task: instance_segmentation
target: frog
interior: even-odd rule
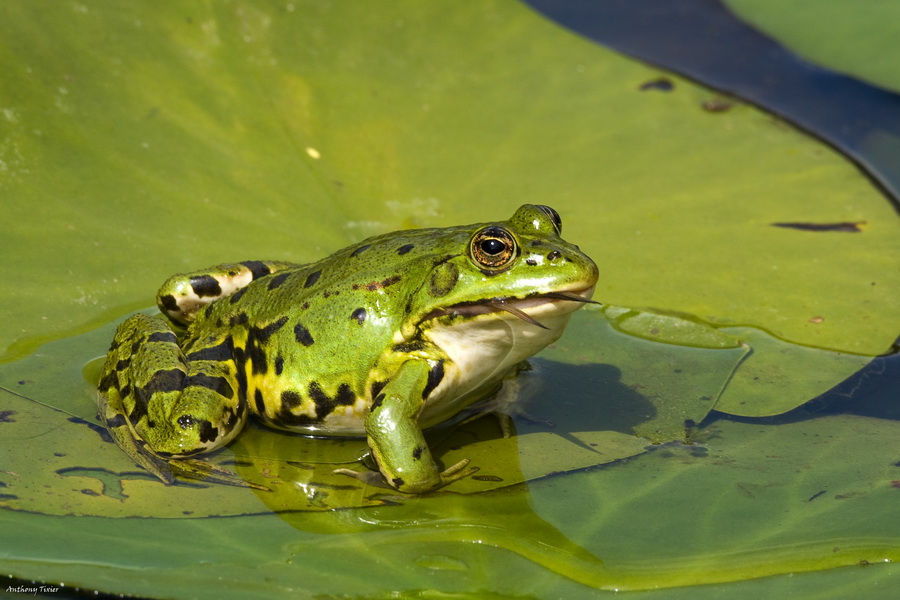
[[[432,492],[479,470],[465,459],[443,469],[434,458],[422,432],[453,419],[478,401],[490,396],[529,358],[559,338],[574,311],[592,301],[599,268],[578,246],[563,240],[561,216],[550,206],[525,204],[507,220],[438,228],[407,229],[371,237],[309,264],[261,260],[225,264],[172,276],[161,286],[156,299],[161,315],[134,314],[117,327],[98,384],[98,415],[115,442],[136,463],[169,485],[179,477],[234,483],[241,478],[199,456],[225,446],[240,433],[250,415],[267,427],[314,437],[353,436],[366,438],[372,469],[339,468],[336,472],[411,495]]]

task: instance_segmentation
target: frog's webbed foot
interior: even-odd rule
[[[440,480],[439,484],[426,490],[410,491],[404,488],[410,485],[402,483],[399,487],[388,483],[386,479],[380,472],[369,470],[361,472],[346,468],[336,469],[332,473],[350,476],[361,481],[366,484],[389,489],[394,489],[402,492],[415,494],[424,493],[436,490],[473,474],[479,470],[477,467],[468,467],[470,460],[464,459],[439,473]]]
[[[266,486],[247,481],[234,472],[221,467],[202,459],[173,459],[166,463],[170,471],[170,478],[172,473],[184,478],[239,487],[243,487],[265,491],[272,491]],[[173,478],[169,483],[175,482]]]

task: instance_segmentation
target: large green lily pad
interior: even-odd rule
[[[776,119],[739,103],[724,112],[703,110],[714,93],[582,41],[513,2],[371,4],[248,1],[206,4],[35,2],[0,6],[0,191],[8,200],[0,257],[6,267],[0,345],[5,347],[1,403],[0,565],[5,573],[124,593],[166,596],[219,592],[235,597],[280,593],[370,593],[375,580],[387,591],[534,594],[550,586],[572,597],[594,588],[644,588],[724,581],[897,558],[896,532],[876,527],[893,516],[890,439],[897,439],[894,422],[875,419],[815,421],[794,428],[724,423],[697,444],[696,422],[713,409],[740,414],[781,413],[828,389],[892,343],[898,327],[900,224],[889,205],[847,160]],[[173,272],[249,257],[308,261],[371,234],[403,227],[453,224],[508,217],[523,202],[552,204],[563,216],[566,236],[598,261],[602,276],[596,292],[625,338],[591,311],[522,378],[521,399],[535,421],[516,420],[517,436],[504,440],[488,417],[434,435],[441,458],[473,457],[483,470],[437,495],[412,500],[343,479],[317,486],[334,465],[353,460],[361,444],[333,442],[299,448],[289,436],[253,429],[217,458],[249,479],[271,482],[274,492],[184,484],[168,488],[140,472],[94,426],[89,364],[107,348],[111,322],[150,303],[155,287]],[[819,473],[841,489],[822,512],[829,527],[812,526],[824,495],[794,487],[797,471]],[[772,223],[858,223],[857,233],[774,227]],[[710,502],[694,528],[682,511],[702,505],[683,495],[696,489]],[[662,519],[664,537],[629,532],[649,514]],[[641,453],[649,441],[678,441],[622,464],[610,461]],[[785,352],[785,341],[822,349],[819,354]],[[761,465],[780,470],[769,480],[745,476]],[[769,391],[784,383],[776,400],[756,386],[761,371]],[[791,514],[787,529],[764,516]],[[735,538],[719,534],[735,522],[742,526]],[[677,332],[696,328],[697,337],[686,343]],[[647,86],[664,76],[675,86]],[[78,548],[57,543],[63,532]],[[720,457],[715,470],[702,454]]]
[[[886,350],[900,319],[891,307],[900,279],[890,260],[900,246],[896,216],[855,167],[832,151],[767,115],[741,104],[722,114],[701,108],[714,94],[667,74],[675,90],[640,89],[662,74],[579,39],[511,2],[393,5],[374,11],[366,3],[254,2],[202,5],[135,2],[120,6],[40,1],[5,5],[0,20],[0,61],[5,65],[0,88],[0,188],[10,200],[2,227],[4,264],[23,273],[11,273],[0,318],[17,326],[0,331],[7,359],[23,356],[51,336],[87,330],[142,301],[172,272],[246,258],[312,259],[371,233],[417,224],[442,225],[507,217],[523,201],[551,203],[564,216],[568,236],[602,264],[598,298],[623,306],[651,306],[761,327],[794,342],[872,355]],[[862,233],[816,233],[769,226],[772,222],[866,222]]]
[[[724,0],[725,4],[739,16],[807,59],[833,70],[851,75],[887,89],[900,91],[900,70],[896,67],[900,61],[900,51],[895,42],[900,34],[900,5],[891,0],[871,0],[860,6],[838,0],[799,0],[788,4],[777,0]]]

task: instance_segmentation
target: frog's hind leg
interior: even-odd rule
[[[176,324],[186,325],[194,321],[199,311],[216,300],[233,294],[258,279],[298,265],[282,261],[245,261],[240,263],[226,263],[195,271],[172,276],[162,285],[157,295],[157,303],[161,311]]]
[[[252,487],[233,473],[215,466],[206,461],[187,457],[217,448],[229,442],[243,426],[247,413],[246,403],[237,396],[232,364],[216,346],[193,353],[194,361],[184,357],[173,332],[161,318],[138,314],[128,319],[118,328],[101,375],[98,400],[100,418],[118,445],[136,462],[170,485],[177,475]]]

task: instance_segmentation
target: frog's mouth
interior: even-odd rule
[[[434,310],[426,316],[424,320],[446,316],[470,316],[498,312],[506,312],[528,323],[543,329],[550,329],[528,314],[526,310],[549,304],[560,302],[573,302],[587,304],[602,304],[590,299],[593,287],[582,290],[572,291],[547,292],[528,296],[524,298],[508,297],[497,297],[485,300],[457,304],[449,307]]]

